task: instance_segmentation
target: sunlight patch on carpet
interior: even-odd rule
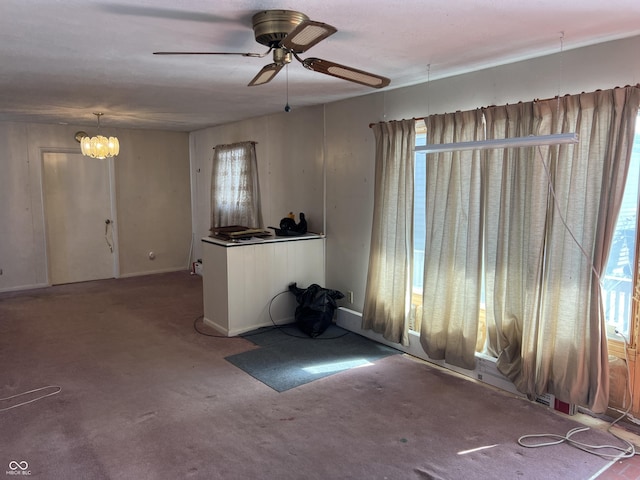
[[[493,444],[495,445],[491,445],[483,446],[471,449],[458,452],[456,453],[459,455],[463,455],[476,452],[479,451],[493,448],[499,445],[500,444]]]
[[[334,373],[350,369],[374,365],[365,359],[355,359],[355,360],[332,362],[301,368],[305,371],[312,374]]]

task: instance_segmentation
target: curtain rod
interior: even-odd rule
[[[559,96],[543,99],[535,99],[531,102],[540,102],[556,100],[561,97]],[[492,105],[488,106],[480,107],[474,110],[484,110],[496,107],[496,105]],[[421,120],[426,121],[428,117],[414,117],[410,120],[418,121]],[[369,128],[371,128],[377,123],[385,123],[383,122],[369,123]],[[524,101],[520,101],[513,105],[524,103]],[[563,96],[569,96],[572,94],[567,94]],[[461,112],[459,110],[455,112]],[[404,119],[399,121],[406,120]]]
[[[534,99],[533,102],[542,102],[556,100],[560,98],[574,95],[576,94],[566,94],[564,95],[557,95],[553,97],[542,99]],[[635,85],[627,85],[624,87],[615,87],[610,90],[612,90],[631,87],[640,88],[640,82]],[[413,117],[412,120],[416,121],[420,120],[424,121],[429,117]],[[496,107],[496,105],[489,105],[491,106],[480,107],[477,109],[483,110]],[[369,124],[369,128],[371,128],[378,123],[385,123],[383,122],[375,122]],[[598,89],[593,92],[598,92],[602,91],[602,89]],[[520,101],[515,104],[525,103],[522,101]],[[583,94],[587,92],[582,92]]]
[[[250,143],[254,145],[256,145],[259,143],[255,141],[241,141],[243,142],[238,142],[230,144],[219,144],[211,148],[214,149],[215,149],[219,147],[228,147],[236,145],[238,145],[246,143]]]
[[[425,121],[427,117],[414,117],[410,119],[416,121],[421,120]],[[371,128],[375,125],[379,123],[387,123],[386,122],[379,122],[369,123],[369,128]],[[399,120],[399,121],[403,121],[408,119],[401,119],[403,120]]]

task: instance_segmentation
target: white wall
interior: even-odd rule
[[[640,47],[640,36],[522,62],[372,95],[326,106],[327,142],[327,194],[329,204],[341,206],[327,212],[327,284],[332,288],[354,291],[354,304],[346,306],[361,313],[364,299],[373,203],[374,161],[375,152],[372,132],[367,127],[369,122],[404,119],[493,105],[500,105],[596,90],[640,83],[640,64],[637,60],[637,52]],[[350,125],[348,132],[339,132],[346,124]]]
[[[119,248],[121,277],[183,269],[188,269],[190,262],[189,255],[191,243],[191,192],[189,180],[190,171],[187,133],[160,131],[130,130],[117,132],[120,139],[121,151],[115,162],[116,174]],[[150,261],[148,254],[151,250],[156,257]]]
[[[314,230],[320,229],[317,216],[322,216],[323,203],[327,238],[327,287],[354,292],[354,302],[351,306],[343,300],[341,304],[357,311],[362,311],[367,271],[374,187],[374,137],[368,125],[372,122],[401,119],[551,97],[640,83],[640,64],[637,60],[637,53],[640,49],[640,36],[570,51],[545,57],[398,89],[392,89],[319,107],[278,114],[192,133],[192,180],[199,186],[194,191],[194,231],[197,238],[207,235],[209,208],[207,187],[210,181],[211,148],[216,144],[245,140],[259,141],[258,162],[265,162],[260,171],[266,223],[276,222],[289,210],[310,212]],[[322,158],[325,165],[326,197],[321,196],[319,181]],[[290,180],[307,185],[290,191],[287,187]]]
[[[121,144],[121,154],[115,159],[117,223],[119,236],[120,274],[124,276],[188,268],[188,258],[191,236],[191,222],[188,143],[188,133],[114,129],[109,131],[118,136]],[[74,138],[75,131],[82,130],[92,132],[88,127],[0,122],[0,270],[0,292],[48,285],[47,270],[46,240],[41,183],[42,151],[79,151],[79,145]],[[155,261],[149,261],[147,254],[153,250],[157,255]]]
[[[291,212],[295,212],[297,222],[301,211],[305,214],[309,231],[324,232],[324,212],[323,206],[324,192],[323,121],[322,106],[302,109],[295,109],[289,113],[271,115],[191,133],[191,177],[193,196],[194,259],[203,258],[200,239],[209,235],[210,221],[210,192],[213,149],[216,145],[255,140],[264,225],[278,227],[281,219]]]

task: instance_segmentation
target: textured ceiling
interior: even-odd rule
[[[313,56],[390,77],[392,89],[441,78],[596,43],[640,34],[640,2],[636,0],[527,0],[460,0],[445,2],[441,0],[339,0],[301,1],[239,0],[228,1],[198,0],[0,0],[0,120],[95,125],[94,112],[105,112],[102,125],[188,131],[283,110],[288,98],[292,108],[324,103],[371,93],[374,89],[307,70],[295,60],[269,84],[249,88],[247,84],[270,59],[235,56],[155,56],[151,52],[169,50],[192,51],[265,52],[267,48],[255,42],[251,25],[252,14],[262,10],[281,9],[302,11],[312,19],[334,25],[339,31],[302,55]]]

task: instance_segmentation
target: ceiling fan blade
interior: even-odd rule
[[[272,49],[270,49],[264,53],[251,53],[229,52],[171,52],[169,51],[153,52],[154,55],[238,55],[247,57],[262,58],[269,54]]]
[[[280,42],[280,46],[295,53],[302,53],[336,32],[336,28],[330,25],[320,22],[308,20],[302,22],[297,26]]]
[[[303,66],[308,69],[314,71],[375,88],[382,88],[389,85],[390,81],[388,78],[343,65],[317,58],[307,58],[302,61]]]
[[[284,64],[273,63],[263,67],[259,73],[252,79],[248,86],[256,86],[261,85],[267,83],[272,80],[279,71],[283,68]]]

